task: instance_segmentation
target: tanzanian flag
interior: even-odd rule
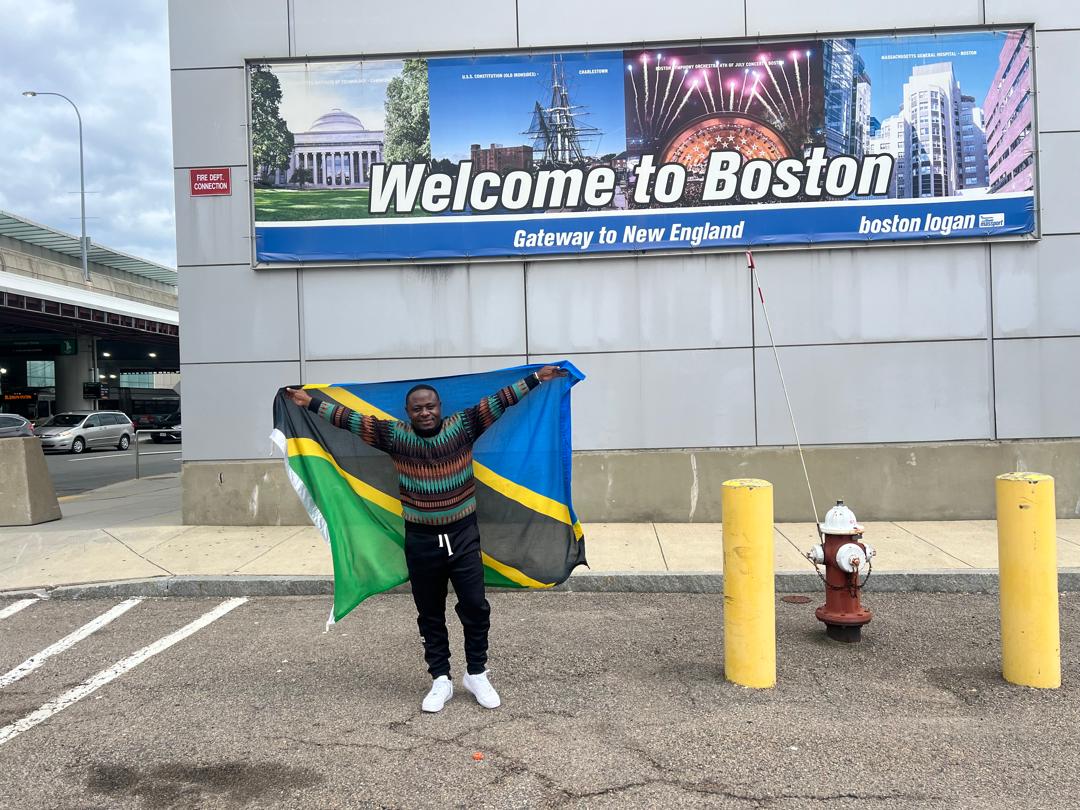
[[[569,373],[538,386],[494,423],[474,445],[474,475],[486,583],[491,586],[522,588],[549,588],[564,581],[575,567],[585,563],[584,536],[571,504],[571,386],[585,378],[571,363],[557,363]],[[404,550],[404,527],[396,469],[388,456],[364,443],[359,437],[292,403],[281,389],[275,399],[273,441],[284,455],[289,478],[311,518],[331,547],[335,585],[332,621],[339,621],[364,599],[408,581]],[[542,367],[530,365],[483,373],[396,382],[302,386],[313,397],[338,403],[362,414],[407,421],[404,406],[406,392],[420,381],[438,389],[444,417],[470,406]]]

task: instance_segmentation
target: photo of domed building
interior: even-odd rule
[[[383,160],[384,131],[367,129],[359,118],[339,108],[334,108],[315,120],[307,131],[294,133],[294,144],[288,170],[279,170],[271,175],[276,186],[300,185],[292,179],[298,170],[307,169],[310,173],[303,184],[319,188],[367,187],[370,179],[370,166]]]

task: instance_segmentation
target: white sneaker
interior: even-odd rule
[[[440,676],[434,680],[431,689],[422,702],[422,710],[425,712],[438,712],[442,710],[445,704],[453,696],[453,685],[451,680],[446,676]]]
[[[463,678],[463,685],[465,689],[474,695],[478,703],[485,708],[492,709],[501,706],[501,700],[498,694],[488,679],[488,671],[478,674],[465,674]]]

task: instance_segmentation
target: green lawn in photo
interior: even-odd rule
[[[255,218],[257,222],[298,222],[303,221],[357,219],[372,217],[368,209],[369,189],[311,189],[299,190],[258,188],[254,190],[255,199]],[[423,215],[422,211],[417,210],[406,215]],[[397,216],[392,214],[378,216]]]

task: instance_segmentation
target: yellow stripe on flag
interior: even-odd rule
[[[330,463],[342,477],[359,496],[398,516],[402,515],[402,506],[399,500],[374,488],[342,469],[330,454],[317,442],[311,439],[303,438],[288,439],[288,452],[290,456],[304,456],[320,458]]]
[[[395,417],[383,411],[370,403],[361,399],[343,388],[334,386],[304,386],[319,390],[324,394],[340,404],[345,406],[364,415],[373,416],[380,419],[392,421],[400,421]]]
[[[566,505],[518,484],[496,473],[481,463],[474,461],[474,472],[478,480],[512,500],[536,512],[550,517],[573,527],[576,538],[580,540],[583,534],[579,523],[572,523],[569,510]]]
[[[486,553],[482,551],[482,560],[485,565],[491,568],[513,582],[527,587],[540,589],[553,587],[555,583],[542,583],[528,576],[516,569],[510,566],[500,562],[491,557]]]

